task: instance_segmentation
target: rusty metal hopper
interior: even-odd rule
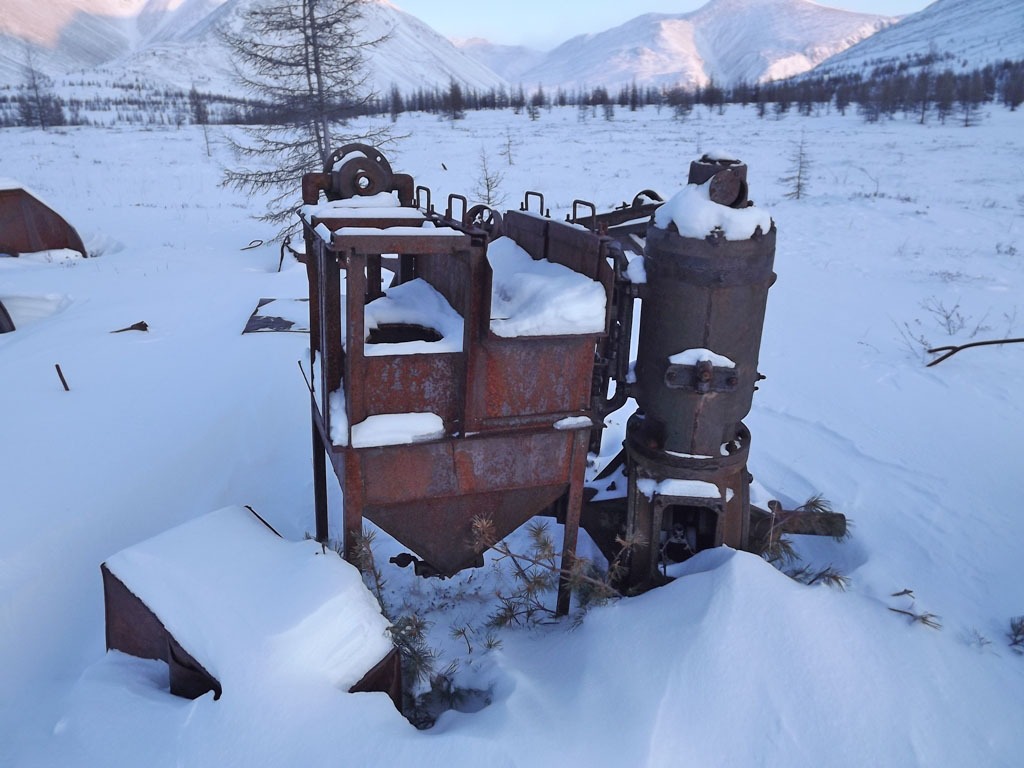
[[[344,493],[344,535],[346,556],[353,559],[364,516],[382,528],[444,576],[481,562],[471,531],[475,517],[487,518],[501,538],[564,496],[568,499],[563,557],[571,560],[574,551],[590,427],[591,392],[595,350],[602,332],[539,336],[500,337],[490,330],[492,274],[487,255],[490,232],[458,219],[442,216],[403,205],[385,211],[358,204],[346,212],[344,201],[316,206],[326,180],[305,183],[305,220],[311,304],[311,343],[316,363],[309,377],[312,405],[317,538],[328,538],[324,455],[330,458]],[[605,255],[608,238],[528,212],[507,212],[502,230],[535,260],[545,259],[602,285],[607,300],[615,279]],[[462,337],[454,340],[408,320],[382,334],[424,342],[415,354],[388,352],[388,339],[372,337],[367,328],[367,306],[386,294],[393,300],[400,287],[415,280],[424,282],[462,322]],[[353,445],[349,435],[371,417],[429,413],[443,426],[427,439],[399,445]],[[398,269],[390,287],[381,285],[381,263],[388,253]],[[387,173],[373,173],[383,188],[389,188]],[[597,326],[607,329],[607,309]],[[560,608],[567,608],[567,591],[560,598]]]

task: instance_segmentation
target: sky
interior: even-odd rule
[[[471,0],[390,0],[393,4],[421,19],[443,35],[452,38],[482,37],[496,43],[544,48],[551,48],[578,34],[602,31],[646,13],[680,13],[695,10],[705,4],[708,0],[642,0],[635,2],[616,0],[526,0],[492,3],[483,6]],[[893,15],[903,15],[920,10],[930,4],[930,0],[829,0],[818,4],[859,12]]]

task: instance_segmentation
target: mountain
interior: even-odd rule
[[[77,81],[157,83],[188,89],[193,82],[204,91],[234,93],[229,53],[217,37],[216,28],[222,24],[237,24],[241,12],[256,0],[47,0],[2,0],[6,6],[0,20],[0,83],[22,83],[27,46],[37,69],[53,77]],[[469,86],[484,89],[503,84],[503,80],[481,63],[469,57],[425,23],[384,0],[371,0],[365,8],[362,24],[366,38],[388,37],[367,55],[371,86],[385,92],[393,83],[406,93],[420,87],[446,86],[452,78]]]
[[[815,74],[838,74],[904,62],[914,66],[938,59],[937,67],[959,69],[967,61],[972,69],[1003,59],[1024,60],[1024,2],[1017,0],[937,0],[926,8],[829,59],[815,69]]]
[[[524,73],[533,68],[541,66],[547,54],[543,51],[523,46],[495,44],[480,37],[465,39],[456,39],[452,41],[456,47],[471,58],[483,64],[510,83],[520,82]]]
[[[513,78],[495,63],[493,68],[509,80],[567,87],[601,84],[612,87],[633,82],[657,85],[703,85],[712,79],[725,85],[741,80],[751,82],[784,78],[801,73],[896,22],[897,18],[849,12],[821,6],[808,0],[712,0],[698,10],[681,14],[645,14],[605,32],[578,36],[555,48],[538,63]]]

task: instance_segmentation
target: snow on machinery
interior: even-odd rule
[[[592,204],[577,200],[565,222],[547,216],[542,195],[527,191],[521,210],[502,213],[452,194],[443,213],[433,209],[429,190],[393,170],[378,149],[351,144],[335,152],[323,172],[304,176],[302,217],[310,295],[311,365],[305,370],[311,395],[316,538],[329,538],[325,457],[329,457],[344,493],[342,533],[346,558],[355,561],[364,516],[412,550],[419,574],[445,576],[482,562],[473,521],[486,517],[497,540],[540,513],[563,522],[562,571],[572,564],[580,524],[609,558],[616,557],[616,535],[643,541],[629,553],[627,585],[640,589],[658,583],[661,558],[679,560],[708,547],[758,548],[772,514],[751,507],[747,466],[750,435],[742,420],[751,408],[768,290],[774,281],[775,225],[747,196],[746,165],[731,158],[706,156],[691,164],[688,185],[667,204],[647,190],[623,207],[600,215]],[[623,451],[597,475],[587,479],[588,451],[599,454],[605,418],[633,397],[638,409],[628,421]],[[774,522],[795,532],[841,534],[846,521],[838,514],[824,519],[793,516]],[[643,300],[637,360],[629,361],[635,299]],[[563,614],[569,607],[568,582],[562,579],[556,608]]]

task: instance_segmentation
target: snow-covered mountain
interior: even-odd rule
[[[547,54],[541,50],[523,46],[496,44],[482,38],[475,37],[466,39],[456,39],[452,42],[462,51],[475,60],[483,64],[510,83],[519,82],[527,71],[541,66]]]
[[[451,79],[477,89],[513,84],[574,87],[603,85],[612,88],[633,82],[644,85],[703,85],[712,79],[721,84],[782,79],[817,68],[819,72],[854,70],[881,62],[914,59],[931,52],[975,66],[1001,58],[1024,58],[1024,2],[1017,0],[938,0],[921,12],[902,19],[837,10],[806,0],[712,0],[696,11],[679,14],[646,14],[605,32],[576,36],[547,53],[525,47],[496,45],[478,38],[452,43],[423,22],[385,0],[369,0],[362,23],[367,37],[389,37],[369,54],[370,82],[379,92],[395,84],[405,93],[420,87],[446,86]],[[206,92],[235,94],[229,55],[214,33],[219,24],[230,24],[252,0],[6,0],[0,18],[0,85],[22,83],[27,55],[39,70],[70,83],[170,85],[187,89],[193,83]]]
[[[712,0],[698,10],[680,14],[647,14],[601,33],[577,36],[551,51],[542,61],[513,78],[495,62],[492,66],[509,80],[571,87],[600,84],[612,87],[627,83],[702,86],[712,79],[725,85],[741,80],[751,82],[785,78],[805,71],[896,22],[897,18],[849,12],[826,7],[806,0]]]
[[[28,45],[36,68],[52,76],[65,76],[74,80],[162,83],[186,89],[194,82],[203,90],[225,93],[234,92],[229,55],[214,31],[221,24],[228,23],[255,0],[48,0],[46,4],[31,0],[4,0],[6,8],[0,18],[0,83],[21,83]],[[385,0],[374,0],[366,5],[361,25],[368,40],[387,35],[387,39],[368,54],[371,85],[384,92],[394,83],[404,91],[448,83],[452,78],[477,89],[499,85],[504,81],[484,65],[466,55],[429,26]]]
[[[1019,0],[937,0],[931,5],[824,62],[814,72],[825,74],[858,71],[901,62],[916,63],[928,58],[939,57],[932,67],[960,69],[966,63],[972,69],[995,61],[1024,59],[1024,3]]]

